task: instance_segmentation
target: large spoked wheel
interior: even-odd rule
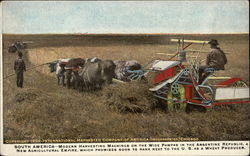
[[[187,104],[185,102],[181,102],[185,99],[185,90],[184,86],[176,83],[175,83],[171,85],[171,88],[168,92],[168,100],[169,98],[168,105],[168,109],[170,112],[185,111],[186,111]]]
[[[248,84],[242,80],[238,80],[240,81],[237,81],[230,86],[235,87],[237,88],[240,87],[244,87],[242,88],[247,87],[248,87]]]
[[[246,88],[250,86],[245,82],[242,80],[238,80],[240,81],[236,81],[236,82],[232,84],[232,87],[241,88]],[[231,105],[228,107],[232,110],[236,110],[240,109],[241,105],[235,104]]]

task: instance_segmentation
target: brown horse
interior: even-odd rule
[[[104,84],[108,84],[112,83],[112,77],[113,79],[115,75],[114,71],[115,69],[115,65],[112,60],[103,60],[105,61],[91,62],[87,62],[82,70],[80,70],[79,74],[84,82],[83,84],[85,85],[84,88],[87,88],[85,89],[90,90],[101,89],[102,85]]]
[[[75,71],[79,69],[84,67],[85,61],[84,59],[80,58],[73,58],[69,60],[67,64],[66,64],[64,68],[66,71],[66,84],[67,88],[70,88],[71,84],[72,74],[73,74],[77,73],[75,72],[72,73],[73,69]],[[78,77],[78,75],[75,75],[75,77]]]

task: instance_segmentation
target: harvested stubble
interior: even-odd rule
[[[48,67],[44,66],[25,73],[24,89],[15,88],[15,77],[3,80],[3,130],[4,140],[8,139],[10,140],[19,139],[23,140],[40,139],[77,139],[124,138],[177,138],[181,137],[188,138],[197,138],[200,140],[250,140],[249,105],[238,105],[237,109],[231,109],[225,107],[204,113],[198,112],[192,112],[188,114],[184,112],[172,113],[164,113],[160,111],[151,111],[156,103],[149,94],[147,88],[147,84],[142,83],[118,84],[104,87],[102,91],[87,93],[88,92],[80,93],[74,90],[69,90],[56,84],[56,79],[54,74],[48,72]],[[7,53],[7,46],[17,40],[23,41],[28,40],[35,41],[28,51],[28,58],[31,63],[26,65],[30,67],[60,58],[71,57],[98,57],[103,59],[124,60],[133,59],[138,60],[141,64],[145,64],[150,60],[158,58],[157,52],[175,53],[176,45],[168,42],[170,38],[175,38],[181,36],[153,36],[158,41],[152,40],[150,36],[128,36],[120,38],[119,41],[116,37],[104,36],[104,40],[95,36],[53,35],[41,35],[37,36],[33,35],[21,36],[3,36],[4,45],[3,60],[4,65],[3,72],[4,76],[13,72],[13,63],[16,55]],[[229,49],[231,53],[228,57],[228,63],[225,71],[218,71],[217,76],[225,76],[240,77],[247,82],[249,82],[248,61],[249,56],[248,35],[246,35],[188,35],[184,37],[188,39],[209,40],[212,38],[218,39],[223,50]],[[127,111],[136,112],[139,107],[142,113],[131,113]],[[201,47],[197,45],[192,45],[193,49]],[[205,46],[204,51],[210,48]],[[202,54],[204,59],[206,54]],[[125,111],[129,113],[119,113]]]
[[[121,112],[144,112],[144,113],[152,111],[153,108],[156,102],[157,101],[153,98],[148,89],[149,88],[148,84],[141,82],[132,82],[130,83],[124,83],[111,85],[104,88],[102,92],[104,97],[105,101],[104,103],[116,111]]]

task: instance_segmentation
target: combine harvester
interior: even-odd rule
[[[186,111],[188,105],[195,105],[201,106],[204,108],[211,108],[218,105],[243,104],[250,103],[249,96],[249,87],[241,78],[223,77],[215,77],[214,74],[217,71],[213,68],[208,68],[206,72],[209,73],[209,76],[199,84],[199,75],[198,71],[200,63],[200,53],[205,53],[202,49],[208,41],[170,39],[174,42],[178,42],[178,52],[171,56],[169,60],[154,60],[150,63],[145,66],[142,70],[145,77],[150,72],[157,72],[157,75],[153,78],[154,87],[149,89],[155,97],[163,100],[168,106],[168,111]],[[184,50],[189,46],[194,43],[203,44],[200,50]],[[192,56],[187,59],[186,54],[188,52],[195,52],[196,56]],[[143,73],[141,72],[135,72],[136,77],[141,79],[142,75],[136,73]],[[184,43],[188,43],[189,44],[184,47]],[[214,81],[217,81],[214,85]]]

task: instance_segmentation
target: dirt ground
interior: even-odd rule
[[[118,84],[105,87],[101,91],[80,93],[74,90],[68,90],[65,88],[57,85],[55,75],[49,72],[48,66],[42,66],[32,69],[35,66],[61,58],[76,57],[88,58],[97,57],[102,59],[123,60],[137,60],[143,65],[154,59],[167,59],[167,56],[156,54],[159,53],[174,54],[177,49],[177,44],[169,42],[171,38],[181,38],[199,40],[218,39],[221,49],[231,54],[227,54],[228,60],[225,71],[220,71],[215,74],[218,76],[224,76],[239,77],[248,83],[249,81],[249,38],[248,34],[243,34],[239,35],[3,35],[3,78],[13,73],[13,63],[16,57],[16,53],[7,53],[8,46],[13,42],[18,41],[32,41],[25,52],[25,60],[27,65],[27,69],[31,69],[25,73],[24,89],[20,89],[15,87],[15,75],[3,80],[4,139],[6,143],[10,140],[19,140],[76,139],[144,138],[148,139],[175,138],[195,138],[199,140],[250,140],[250,127],[249,104],[241,104],[234,107],[217,107],[209,110],[205,113],[196,111],[189,113],[182,112],[170,113],[163,111],[159,108],[151,109],[153,106],[157,105],[156,101],[150,94],[148,90],[149,85],[138,82],[126,84]],[[122,112],[113,107],[114,103],[121,105],[130,105],[134,102],[141,105],[145,110],[140,113]],[[190,49],[201,49],[201,45],[195,44],[190,47]],[[203,51],[209,51],[209,46],[205,45]],[[206,58],[206,54],[202,54],[202,58]]]

